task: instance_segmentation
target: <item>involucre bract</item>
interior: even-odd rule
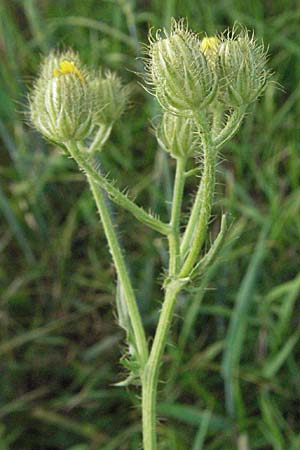
[[[163,149],[171,154],[175,158],[182,157],[187,158],[195,155],[196,152],[199,147],[199,140],[196,126],[193,119],[175,115],[169,112],[165,112],[159,125],[156,130],[156,135],[158,142]]]
[[[270,71],[266,69],[267,59],[267,54],[262,44],[257,43],[253,36],[249,36],[248,30],[243,30],[237,35],[234,31],[226,36],[221,37],[221,41],[218,50],[218,66],[220,83],[219,90],[219,98],[227,107],[237,107],[250,104],[256,100],[263,92],[270,77]]]
[[[124,85],[119,77],[114,73],[110,71],[106,71],[103,77],[101,73],[93,78],[90,84],[95,106],[95,115],[94,119],[96,124],[111,124],[120,118],[124,111],[127,105],[130,93],[130,89],[128,85]]]

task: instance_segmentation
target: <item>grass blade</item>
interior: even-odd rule
[[[193,446],[192,450],[203,450],[204,448],[205,439],[207,435],[210,420],[211,416],[211,411],[206,411],[203,416],[203,419],[200,424]]]
[[[266,251],[266,241],[267,229],[270,227],[265,227],[262,231],[256,247],[251,259],[245,276],[238,292],[234,309],[232,313],[229,327],[225,343],[225,348],[222,365],[222,369],[225,385],[226,406],[228,411],[231,416],[235,415],[234,395],[235,381],[233,373],[237,371],[239,364],[241,352],[245,337],[249,310],[252,302],[259,275],[259,270],[263,261]]]

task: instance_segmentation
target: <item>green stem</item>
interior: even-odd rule
[[[124,194],[114,187],[112,183],[94,169],[92,165],[87,161],[87,156],[83,156],[77,146],[75,142],[67,142],[66,145],[71,155],[79,165],[79,167],[107,192],[110,197],[114,202],[128,211],[141,222],[164,235],[168,235],[171,230],[169,225],[154,217],[149,214],[142,208],[138,206]]]
[[[127,270],[125,262],[110,215],[103,192],[98,183],[87,173],[87,178],[92,191],[103,226],[104,230],[116,269],[117,274],[123,289],[124,294],[133,331],[142,369],[144,367],[148,358],[148,347],[145,334],[135,296]],[[77,149],[76,144],[72,143],[68,143],[68,149],[76,161]]]
[[[180,217],[185,178],[186,158],[178,158],[177,160],[173,194],[172,208],[170,224],[172,231],[168,236],[170,257],[169,262],[169,280],[166,288],[165,297],[150,354],[142,379],[142,405],[143,427],[143,436],[144,450],[157,450],[156,415],[157,391],[159,369],[172,319],[177,296],[184,283],[176,278],[178,272],[180,261],[180,237]]]
[[[204,155],[204,166],[201,183],[199,187],[195,204],[192,211],[190,222],[188,225],[182,246],[182,250],[184,253],[185,248],[191,248],[179,274],[179,277],[183,278],[188,277],[196,262],[202,246],[205,239],[209,220],[210,219],[214,190],[215,182],[216,151],[210,133],[203,130],[202,136]],[[195,231],[191,226],[192,221]]]
[[[106,202],[104,195],[101,189],[98,185],[92,178],[88,176],[88,180],[94,197],[104,230],[116,269],[118,277],[122,286],[126,301],[129,315],[135,337],[135,340],[142,367],[144,367],[148,357],[148,348],[143,326],[142,323],[135,296],[127,270],[124,258],[121,250],[119,244]]]
[[[159,371],[162,356],[165,348],[167,336],[169,331],[173,315],[175,303],[178,293],[182,288],[183,284],[178,280],[171,280],[166,289],[166,293],[153,343],[148,361],[146,365],[142,379],[142,397],[143,443],[143,450],[157,450],[157,436],[156,429],[157,423],[156,414],[157,390]]]
[[[204,196],[207,189],[207,177],[203,175],[198,190],[194,203],[187,227],[184,233],[180,247],[180,252],[183,258],[191,247],[198,225],[201,210]],[[208,142],[207,133],[202,134],[207,136],[204,141],[204,147],[214,147],[211,153],[223,146],[227,141],[233,137],[239,128],[244,117],[245,117],[246,107],[242,106],[233,111],[229,118],[225,127],[214,139],[213,142]],[[219,127],[222,114],[221,109],[215,111],[213,123],[213,134],[217,133]],[[203,151],[207,154],[207,149]],[[201,129],[201,122],[200,124],[199,123]]]
[[[211,153],[210,149],[208,150],[207,146],[211,147],[212,145],[211,139],[209,135],[209,131],[205,130],[205,121],[201,116],[198,120],[197,114],[195,114],[195,121],[201,133],[204,150],[204,167],[197,193],[194,202],[188,223],[186,229],[184,233],[180,247],[180,253],[183,259],[191,247],[193,242],[200,216],[201,211],[201,207],[203,202],[204,193],[207,187],[207,176],[205,176],[205,169],[207,157],[207,152]]]
[[[180,253],[182,256],[184,258],[190,247],[192,243],[196,229],[197,223],[199,219],[202,201],[203,193],[205,186],[203,175],[202,176],[198,189],[194,202],[188,223],[186,229],[184,233],[180,247]]]
[[[169,261],[169,276],[175,276],[178,270],[180,262],[180,217],[182,201],[183,194],[185,181],[185,176],[186,158],[179,157],[181,158],[177,158],[176,171],[173,194],[172,208],[170,226],[172,230],[168,237],[169,241],[169,252],[170,256]]]

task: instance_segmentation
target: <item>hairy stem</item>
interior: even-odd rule
[[[125,195],[121,192],[109,181],[102,175],[96,171],[87,159],[87,156],[83,156],[77,146],[75,142],[67,142],[66,145],[71,155],[75,160],[83,171],[87,174],[102,188],[106,191],[111,199],[117,204],[127,210],[141,222],[153,229],[165,235],[169,234],[171,230],[170,226],[167,224],[149,214],[142,208],[138,206]]]
[[[180,250],[179,246],[180,242],[180,217],[185,178],[186,158],[177,158],[176,171],[174,185],[172,207],[170,224],[172,231],[168,237],[169,247],[169,280],[166,287],[165,296],[154,339],[150,354],[142,379],[142,404],[143,426],[143,436],[144,450],[157,450],[157,435],[156,431],[157,421],[156,414],[157,392],[159,369],[172,319],[177,296],[184,283],[176,278],[178,272],[180,261]]]
[[[180,261],[180,217],[182,201],[185,180],[185,176],[186,158],[177,158],[175,181],[174,186],[170,226],[172,230],[169,236],[169,276],[175,276],[179,267]]]
[[[185,236],[182,245],[182,256],[186,248],[189,252],[179,274],[180,278],[188,277],[196,262],[205,239],[211,212],[215,183],[216,150],[209,132],[203,130],[202,136],[204,155],[204,167],[202,176],[195,202]]]
[[[133,331],[140,362],[142,368],[144,367],[148,358],[148,347],[145,334],[144,329],[135,296],[127,270],[125,262],[110,215],[103,191],[97,182],[87,173],[87,178],[96,203],[97,207],[112,256],[115,265],[118,278],[122,286]],[[74,143],[68,143],[68,148],[72,155],[76,155],[77,149]]]
[[[118,242],[116,234],[102,190],[97,184],[97,183],[88,176],[88,180],[97,206],[112,256],[116,268],[117,274],[123,289],[127,305],[128,312],[135,337],[135,340],[142,367],[145,365],[148,355],[148,348],[140,314],[138,308],[135,296],[127,270],[124,258]]]
[[[204,120],[201,117],[201,121],[199,121],[197,116],[195,113],[195,121],[201,133],[204,153],[204,167],[202,173],[201,179],[194,202],[187,226],[183,235],[180,247],[180,254],[184,259],[190,248],[192,247],[195,235],[198,229],[198,225],[200,218],[203,201],[204,196],[208,186],[209,173],[207,172],[208,160],[209,158],[213,157],[213,143],[210,136],[209,131],[203,129]]]
[[[148,361],[146,365],[142,379],[142,393],[143,437],[143,450],[157,450],[157,435],[156,431],[157,423],[156,411],[158,378],[160,365],[172,319],[176,300],[178,294],[183,285],[179,280],[171,280],[166,289],[165,297],[153,343]]]
[[[203,176],[202,177],[198,189],[194,202],[187,226],[183,235],[182,241],[180,247],[180,253],[183,259],[185,257],[187,252],[191,246],[196,230],[197,223],[199,219],[201,206],[202,202],[203,193],[205,186],[205,181]]]
[[[213,135],[217,134],[217,136],[212,140],[207,132],[202,130],[202,139],[204,147],[204,169],[201,180],[186,229],[184,233],[180,247],[180,252],[183,257],[183,259],[191,247],[193,250],[189,263],[200,250],[197,250],[193,243],[197,232],[198,233],[204,235],[206,230],[205,221],[205,212],[201,211],[206,203],[205,197],[210,196],[209,192],[214,191],[211,188],[211,183],[207,183],[210,177],[209,172],[213,172],[213,177],[212,181],[214,184],[214,177],[215,169],[209,166],[215,166],[216,151],[229,140],[234,136],[240,126],[245,115],[246,107],[242,106],[233,111],[227,122],[225,128],[219,133],[217,133],[220,123],[222,115],[222,112],[220,108],[215,111],[213,125]],[[199,229],[200,217],[201,217],[203,229]],[[199,122],[199,127],[201,131],[202,124]],[[184,276],[184,272],[180,275]],[[195,120],[197,123],[197,116]],[[200,242],[201,244],[201,239],[199,236]]]

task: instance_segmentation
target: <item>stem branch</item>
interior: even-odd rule
[[[156,331],[153,343],[148,361],[146,365],[142,379],[142,404],[143,426],[143,436],[144,450],[157,450],[156,415],[157,391],[159,369],[172,319],[177,295],[184,285],[184,281],[176,279],[180,263],[180,217],[185,178],[186,158],[178,158],[176,166],[170,226],[172,230],[168,237],[170,258],[169,259],[169,280],[166,286],[165,296]]]
[[[95,170],[86,157],[81,154],[76,144],[72,142],[68,142],[66,145],[71,155],[78,164],[80,168],[102,188],[105,189],[109,196],[114,202],[128,211],[141,222],[153,229],[165,235],[169,234],[171,230],[169,225],[154,217],[149,214],[142,208],[138,206],[125,195],[121,192],[109,181],[102,175]]]
[[[198,225],[200,220],[202,206],[204,203],[204,199],[210,186],[210,173],[213,172],[213,185],[214,183],[214,168],[216,155],[214,155],[215,149],[210,134],[205,130],[203,130],[203,120],[200,122],[195,114],[195,120],[201,133],[204,153],[204,168],[202,174],[201,179],[186,229],[184,233],[180,247],[180,253],[183,259],[193,245],[194,239],[198,229],[199,229]]]
[[[178,270],[180,262],[180,217],[182,201],[185,180],[185,176],[186,158],[177,158],[175,181],[174,184],[172,207],[170,226],[172,230],[168,237],[169,239],[169,252],[170,256],[169,261],[169,276],[175,276]]]
[[[118,242],[115,230],[110,215],[103,192],[96,182],[88,176],[88,180],[98,209],[105,233],[120,282],[122,286],[127,305],[129,315],[135,337],[135,340],[141,363],[141,367],[145,366],[148,356],[148,347],[140,314],[138,308],[135,296],[127,270],[124,258]]]
[[[189,276],[196,262],[205,238],[211,211],[214,192],[215,182],[216,151],[211,136],[211,134],[204,129],[202,129],[202,138],[204,154],[204,167],[202,176],[195,202],[182,244],[181,252],[182,252],[183,257],[188,249],[190,249],[187,257],[181,268],[179,275],[180,278],[184,278]],[[198,120],[196,116],[194,120]],[[199,127],[201,129],[201,123]]]
[[[104,230],[116,269],[118,277],[122,286],[134,335],[140,362],[142,368],[144,367],[148,358],[148,347],[145,334],[144,329],[135,296],[127,270],[125,262],[111,218],[102,189],[87,171],[87,178],[92,191],[103,226]],[[77,162],[77,150],[78,150],[75,143],[68,143],[68,149]]]

